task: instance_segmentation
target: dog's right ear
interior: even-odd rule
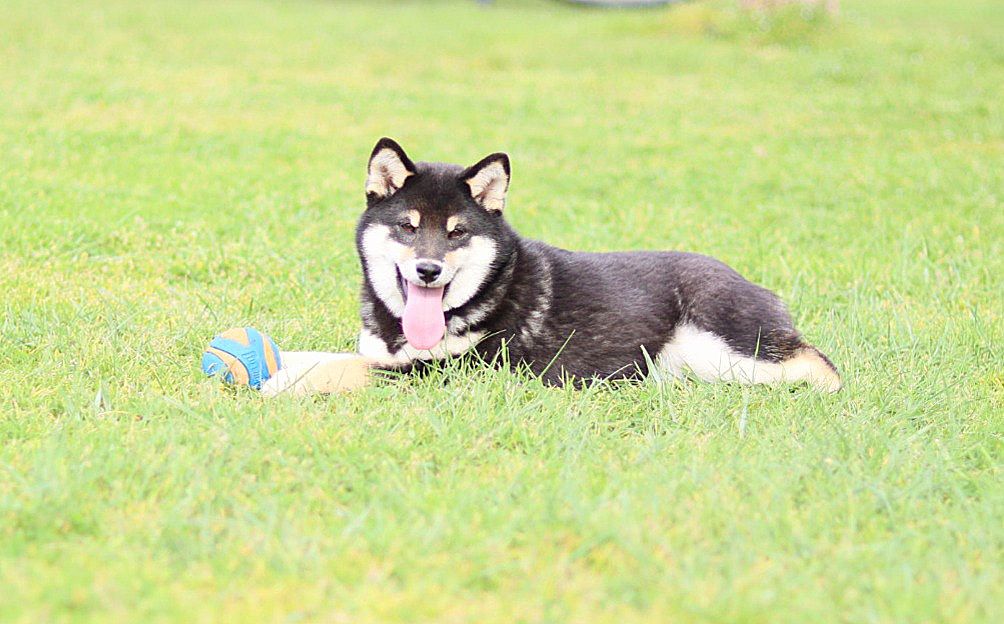
[[[474,200],[489,212],[500,214],[505,206],[506,198],[511,172],[509,158],[506,153],[496,153],[488,156],[466,170],[461,174],[461,178],[468,186]]]
[[[416,173],[414,164],[408,157],[400,145],[390,138],[384,137],[378,141],[370,156],[365,190],[368,197],[381,198],[389,197],[402,187],[408,177]]]

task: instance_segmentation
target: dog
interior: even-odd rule
[[[601,253],[571,252],[519,236],[504,219],[511,172],[507,154],[493,153],[467,168],[452,164],[412,161],[396,141],[383,137],[374,147],[367,166],[366,207],[357,225],[356,242],[362,269],[360,355],[367,367],[409,372],[438,360],[463,356],[524,366],[546,384],[585,384],[600,380],[695,377],[701,380],[760,384],[805,382],[824,392],[840,390],[842,378],[829,358],[802,338],[782,301],[771,291],[750,282],[720,261],[696,253],[640,251]]]
[[[357,355],[283,351],[284,368],[261,388],[266,396],[339,392],[368,385],[374,369],[406,372],[423,370],[434,362],[455,357],[472,357],[484,362],[520,364],[548,385],[585,384],[601,380],[696,377],[701,380],[761,384],[805,382],[822,391],[835,392],[843,386],[837,369],[823,353],[802,338],[783,303],[773,292],[749,282],[720,261],[695,253],[642,251],[605,253],[570,252],[519,236],[504,219],[511,170],[508,155],[496,152],[467,168],[453,164],[413,162],[395,141],[384,137],[374,147],[367,166],[365,209],[356,228],[356,244],[363,275],[360,303],[362,322]]]

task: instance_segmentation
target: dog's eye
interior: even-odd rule
[[[466,235],[466,231],[459,227],[456,227],[448,233],[448,239],[458,239]]]
[[[414,234],[417,230],[417,228],[409,222],[405,221],[398,224],[398,227],[405,232],[410,234]]]

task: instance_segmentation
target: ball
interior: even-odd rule
[[[204,373],[210,376],[218,376],[228,383],[239,385],[247,385],[257,390],[281,368],[280,352],[274,341],[267,335],[251,327],[229,329],[215,337],[203,354],[201,366]]]

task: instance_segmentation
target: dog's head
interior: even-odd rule
[[[439,342],[445,330],[445,312],[461,307],[479,293],[496,263],[509,231],[502,219],[510,177],[510,166],[507,154],[495,153],[467,168],[451,164],[412,162],[396,141],[384,137],[376,145],[369,160],[366,184],[367,209],[361,219],[357,233],[357,243],[365,277],[376,294],[393,314],[401,319],[406,339],[417,349],[429,349]]]

